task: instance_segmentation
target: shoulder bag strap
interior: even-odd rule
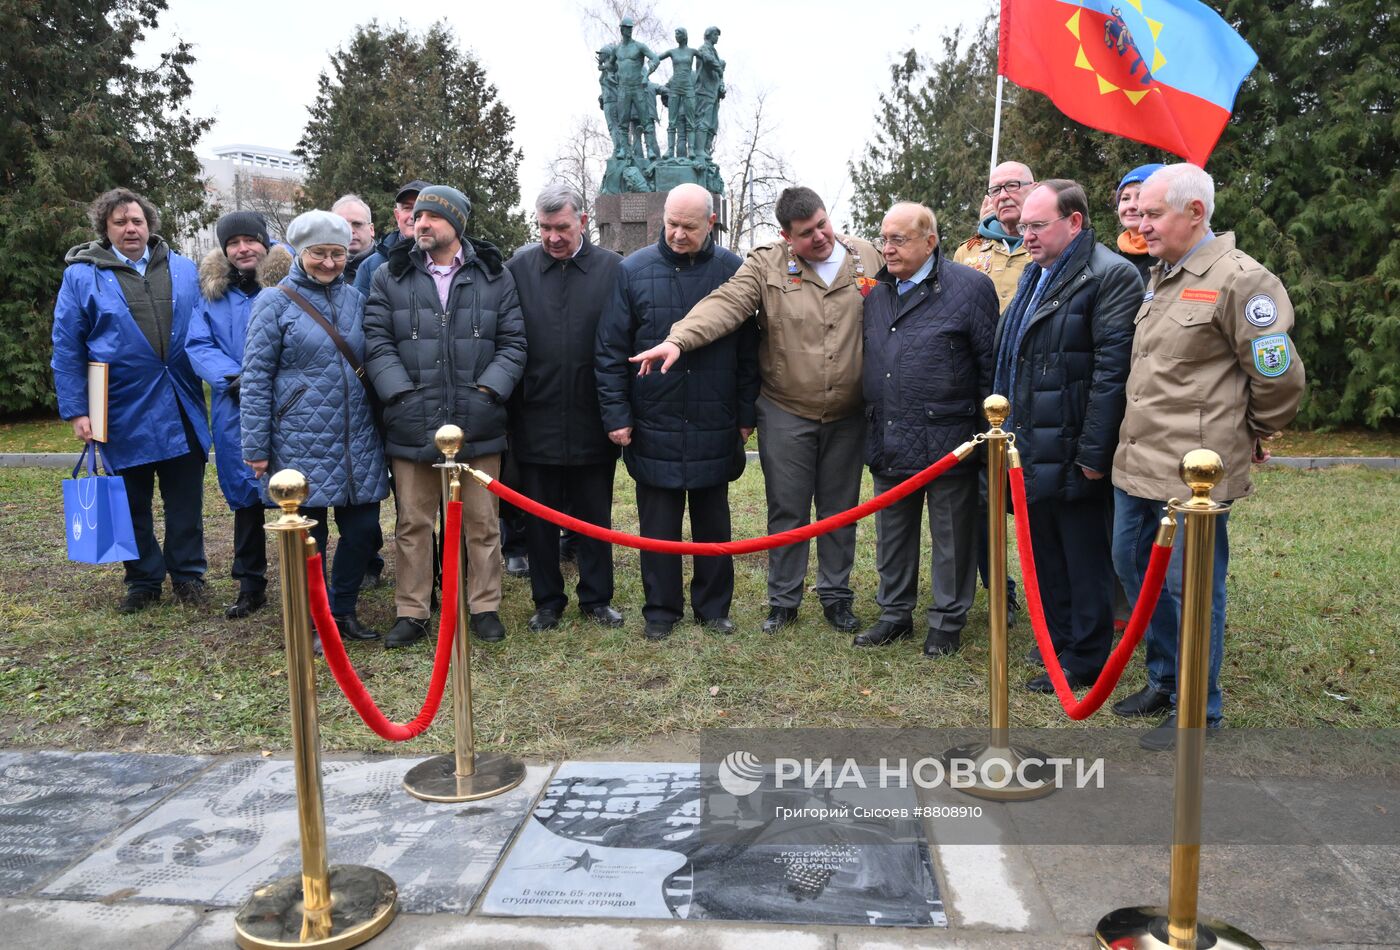
[[[330,338],[362,384],[373,402],[375,394],[371,384],[366,377],[363,366],[356,357],[346,341],[333,325],[300,294],[290,287],[281,286],[277,287],[303,310],[313,321],[317,323]]]

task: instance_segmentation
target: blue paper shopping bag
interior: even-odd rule
[[[88,563],[102,563],[137,559],[137,550],[124,480],[111,474],[111,467],[97,442],[89,441],[73,470],[73,477],[63,481],[63,488],[68,554],[70,560]],[[108,474],[98,475],[98,458]]]

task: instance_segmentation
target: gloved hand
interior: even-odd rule
[[[240,402],[241,387],[240,382],[241,378],[240,375],[231,375],[225,377],[227,383],[226,388],[226,392],[232,402],[237,406]]]

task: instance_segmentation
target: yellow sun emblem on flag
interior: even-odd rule
[[[1076,10],[1066,23],[1067,28],[1079,43],[1074,63],[1077,67],[1094,73],[1100,93],[1105,95],[1120,91],[1135,105],[1157,88],[1151,84],[1152,75],[1167,62],[1156,43],[1164,24],[1147,16],[1143,9],[1142,0],[1119,0],[1132,6],[1148,25],[1153,42],[1152,63],[1149,69],[1119,9],[1110,5],[1111,15],[1105,25],[1103,45],[1128,64],[1128,73],[1141,88],[1126,88],[1122,81],[1115,82],[1106,77],[1091,61],[1085,50],[1081,29],[1082,8]],[[1136,74],[1140,66],[1143,73],[1141,79]]]

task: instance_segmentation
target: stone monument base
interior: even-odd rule
[[[599,245],[625,255],[657,242],[662,232],[665,201],[671,185],[667,185],[665,191],[616,194],[598,194],[594,200],[594,219],[599,231]],[[722,215],[723,195],[713,192],[715,210]],[[723,236],[717,229],[715,239],[723,244]],[[660,169],[664,166],[658,165],[658,184],[660,184]]]

